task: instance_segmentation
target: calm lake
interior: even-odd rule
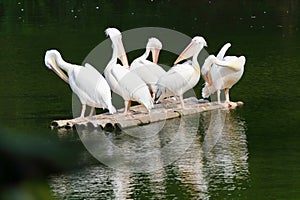
[[[0,150],[2,159],[0,164],[1,190],[0,199],[24,199],[24,195],[29,195],[28,199],[235,199],[300,199],[300,143],[299,136],[300,106],[300,80],[300,39],[299,35],[300,21],[300,1],[294,0],[281,2],[269,1],[201,1],[158,0],[140,1],[73,0],[65,1],[0,1]],[[157,124],[136,128],[120,133],[92,132],[83,136],[74,131],[49,130],[51,120],[72,118],[72,90],[52,72],[44,66],[44,54],[47,49],[58,49],[67,62],[81,64],[88,54],[100,43],[106,39],[104,31],[107,27],[116,27],[123,31],[143,27],[160,27],[175,30],[192,37],[202,35],[208,43],[207,52],[214,55],[227,41],[232,44],[227,55],[245,55],[247,60],[243,77],[231,90],[231,100],[245,102],[244,106],[229,111],[217,110],[166,121],[163,125]],[[102,140],[93,141],[89,138],[93,134],[100,138],[104,136],[125,152],[131,152],[131,160],[142,165],[123,165],[120,170],[101,163],[88,152],[79,137],[97,146],[97,151],[101,151],[97,142],[104,144]],[[162,130],[148,140],[135,140],[130,133],[147,135],[148,131],[158,127],[163,126]],[[177,56],[162,50],[158,63],[171,66]],[[194,90],[197,98],[201,98],[201,89],[204,82],[202,78]],[[162,149],[173,141],[176,136],[179,142],[166,153]],[[128,54],[129,62],[143,53],[142,49]],[[153,156],[146,153],[154,147],[160,150]]]

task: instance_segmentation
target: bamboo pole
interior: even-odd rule
[[[225,108],[223,104],[219,104],[215,102],[209,102],[205,100],[199,100],[194,97],[191,97],[184,100],[185,104],[185,109],[181,109],[180,102],[172,100],[167,100],[160,104],[156,104],[149,114],[146,110],[142,105],[131,106],[131,113],[127,115],[123,115],[124,108],[118,110],[118,113],[111,115],[107,113],[96,115],[91,117],[87,117],[81,120],[76,119],[56,120],[52,121],[50,127],[52,129],[74,129],[76,126],[81,127],[85,127],[93,129],[103,129],[111,131],[135,126],[139,126],[151,123],[193,114],[211,110],[219,109],[223,109]],[[241,102],[237,102],[238,107],[244,104]]]

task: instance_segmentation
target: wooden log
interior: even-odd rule
[[[154,122],[170,119],[202,112],[212,110],[225,108],[223,104],[219,104],[215,102],[209,102],[205,100],[199,100],[194,97],[189,97],[191,98],[184,99],[185,105],[185,109],[181,109],[180,102],[172,99],[166,100],[162,103],[156,104],[149,114],[146,110],[142,105],[131,106],[131,113],[127,115],[123,114],[124,108],[118,110],[118,113],[111,115],[107,113],[96,115],[91,117],[87,117],[81,120],[77,119],[55,120],[51,122],[50,129],[74,129],[76,125],[78,129],[85,127],[90,129],[93,128],[104,129],[109,131],[136,126],[148,124]],[[237,102],[237,107],[244,104],[241,102]]]

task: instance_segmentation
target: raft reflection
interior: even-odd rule
[[[90,166],[74,173],[60,175],[51,177],[51,188],[55,195],[65,198],[76,197],[86,198],[96,197],[122,199],[130,199],[138,197],[164,199],[169,198],[207,199],[217,194],[211,191],[224,191],[228,193],[245,189],[244,183],[248,178],[248,153],[245,129],[245,122],[233,113],[225,110],[217,110],[191,116],[166,121],[163,129],[157,134],[147,138],[145,132],[141,138],[136,135],[115,134],[96,131],[88,132],[83,131],[80,135],[85,144],[90,146],[89,150],[102,156],[109,160],[114,153],[121,151],[127,156],[119,155],[118,159],[113,159],[117,168],[111,168],[102,165]],[[172,154],[181,156],[174,162],[170,163]],[[170,188],[170,183],[177,180],[175,185]],[[152,124],[148,127],[155,126],[161,126],[161,124]],[[175,145],[168,145],[176,140]],[[168,152],[163,148],[169,147]],[[146,128],[142,131],[150,130]]]
[[[235,191],[243,190],[247,187],[244,183],[248,178],[249,173],[248,168],[248,153],[246,136],[245,131],[245,122],[235,115],[234,111],[218,110],[214,110],[202,114],[201,120],[199,128],[200,134],[182,158],[175,162],[174,165],[177,168],[176,175],[186,190],[185,196],[188,196],[193,199],[208,199],[215,195],[224,198],[224,195],[230,195]],[[220,194],[223,192],[227,194]]]

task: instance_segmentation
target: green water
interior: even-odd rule
[[[45,198],[51,195],[67,199],[226,199],[300,199],[300,176],[299,103],[300,47],[299,28],[300,24],[299,1],[294,0],[281,2],[265,1],[233,1],[229,2],[201,1],[115,1],[77,1],[0,1],[0,125],[1,169],[1,196],[21,198],[23,194],[40,191]],[[198,116],[198,129],[191,145],[183,156],[175,162],[168,165],[153,161],[157,165],[161,165],[160,170],[150,173],[121,173],[100,163],[91,156],[82,144],[76,132],[67,132],[51,131],[48,127],[52,119],[72,118],[72,93],[68,86],[52,72],[44,67],[43,57],[46,49],[58,48],[66,60],[75,63],[81,63],[93,48],[105,39],[104,30],[108,27],[117,27],[123,31],[135,28],[148,26],[161,27],[177,30],[190,36],[201,35],[207,39],[209,53],[216,53],[225,42],[231,42],[232,46],[228,53],[232,55],[245,55],[247,59],[243,78],[231,91],[231,99],[245,102],[243,107],[230,111],[208,112]],[[159,138],[164,142],[172,132],[177,120],[166,123],[167,129],[159,134]],[[170,66],[174,58],[162,51],[160,62]],[[125,134],[111,134],[112,139],[119,142],[127,141]],[[201,79],[194,92],[199,96],[203,80]],[[225,126],[218,130],[218,119],[225,120]],[[191,131],[187,126],[184,130],[187,138]],[[216,129],[207,129],[214,120]],[[134,59],[135,55],[129,53],[129,60]],[[214,139],[216,134],[222,135],[218,140]],[[206,146],[215,146],[212,150]],[[189,117],[181,120],[190,121]]]

